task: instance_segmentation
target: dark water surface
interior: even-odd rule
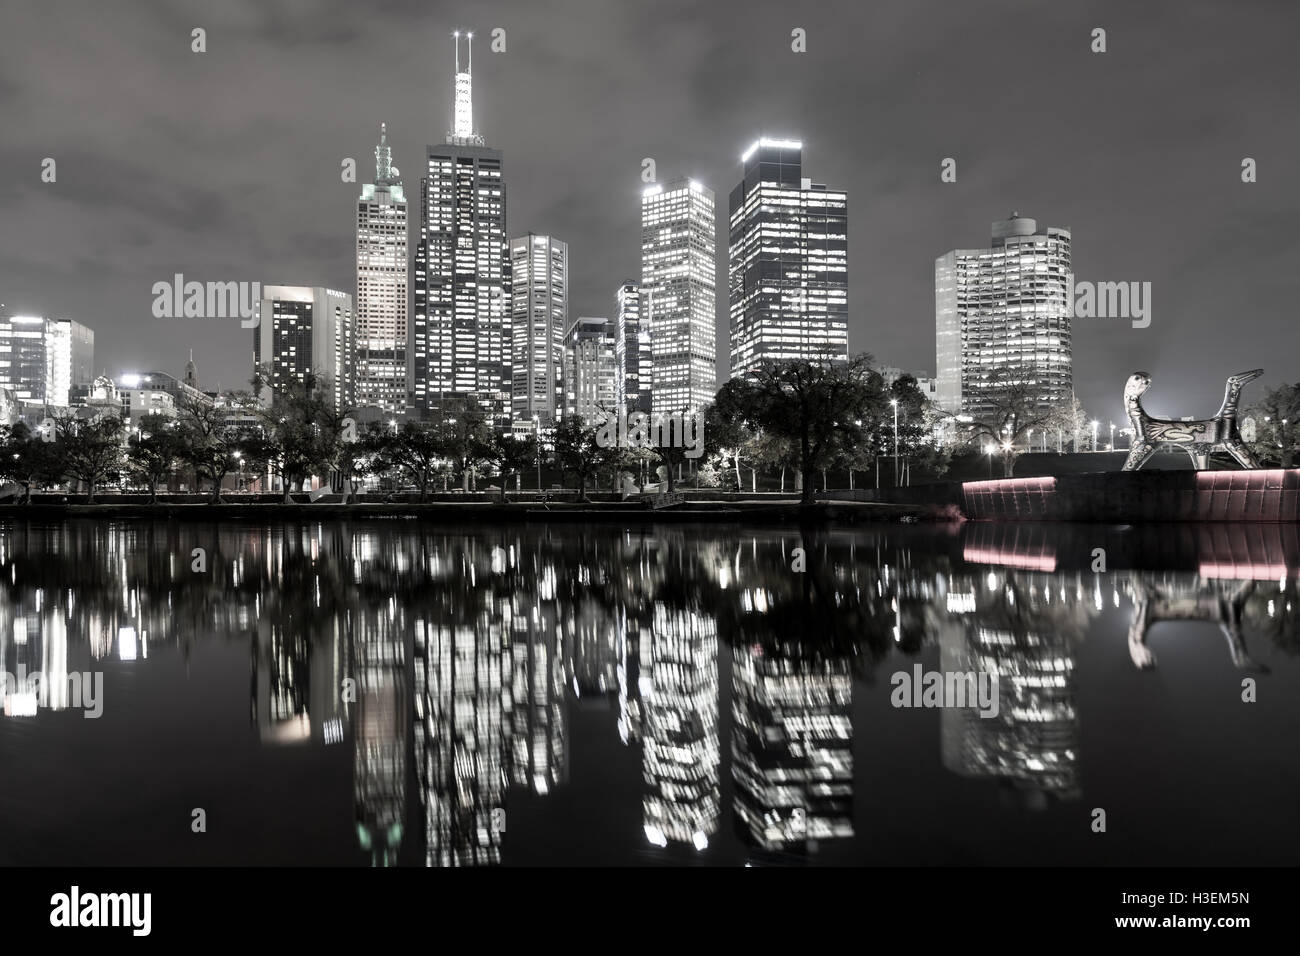
[[[0,722],[0,864],[530,865],[535,864],[1294,864],[1300,860],[1300,547],[1294,527],[1217,525],[1126,528],[968,524],[802,532],[717,526],[435,528],[409,520],[295,524],[123,522],[0,523],[0,660],[9,675]],[[892,674],[924,672],[997,674],[997,706],[893,707]],[[103,678],[95,720],[67,677]],[[196,808],[206,816],[206,832],[192,832]],[[1095,809],[1105,810],[1105,832],[1094,832]]]

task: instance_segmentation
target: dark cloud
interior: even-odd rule
[[[1154,322],[1140,331],[1118,321],[1079,320],[1075,330],[1075,381],[1090,412],[1104,421],[1120,414],[1119,390],[1129,370],[1144,366],[1157,375],[1152,404],[1213,410],[1224,374],[1263,364],[1271,381],[1297,380],[1291,283],[1300,195],[1294,176],[1300,136],[1293,99],[1300,84],[1294,4],[1262,2],[1039,3],[827,0],[806,4],[757,0],[574,0],[542,3],[315,0],[235,0],[231,2],[46,0],[0,12],[0,97],[5,123],[0,149],[0,302],[80,318],[97,330],[97,366],[112,371],[143,365],[180,369],[191,346],[207,381],[246,379],[248,335],[235,324],[158,321],[149,314],[151,284],[179,272],[198,279],[244,279],[353,288],[353,207],[359,186],[339,180],[340,160],[352,156],[365,179],[379,121],[387,121],[398,166],[413,174],[425,143],[442,141],[451,112],[451,29],[476,29],[476,120],[489,143],[505,151],[511,233],[551,233],[571,245],[571,314],[608,315],[618,283],[638,274],[640,163],[653,156],[661,179],[692,174],[718,195],[720,262],[725,258],[726,203],[744,147],[761,133],[802,138],[807,175],[850,191],[851,347],[908,368],[933,369],[933,260],[947,250],[985,244],[990,222],[1014,210],[1073,230],[1076,269],[1081,279],[1151,281]],[[1259,161],[1259,183],[1241,184],[1238,166],[1245,155]],[[957,158],[958,183],[939,183],[939,162]],[[40,183],[40,160],[57,158],[59,182]],[[1108,53],[1089,52],[1089,32],[1107,29]],[[507,30],[507,53],[488,52],[493,27]],[[206,29],[208,53],[190,53],[190,30]],[[808,53],[790,52],[792,28],[807,30]],[[720,331],[725,330],[725,263],[718,282]]]

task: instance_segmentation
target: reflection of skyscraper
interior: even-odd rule
[[[1073,642],[1079,638],[1087,613],[1080,601],[1061,598],[1049,606],[1045,597],[1059,581],[1046,576],[1027,576],[1043,586],[1024,586],[1027,575],[1014,572],[1003,581],[990,573],[990,586],[982,589],[973,581],[963,588],[976,596],[977,608],[971,613],[963,613],[939,629],[941,671],[997,674],[998,713],[982,718],[978,706],[942,710],[942,759],[947,769],[964,776],[987,776],[1006,781],[1025,792],[1030,804],[1039,805],[1047,794],[1067,799],[1078,796],[1079,729]]]
[[[412,705],[407,686],[408,672],[403,629],[395,626],[386,609],[360,611],[353,650],[357,688],[354,733],[354,795],[358,840],[377,866],[394,865],[405,830],[405,793],[408,743]]]
[[[736,818],[758,847],[775,851],[808,841],[852,836],[852,679],[847,660],[803,660],[777,657],[745,646],[733,649],[732,742]]]
[[[507,771],[509,784],[530,789],[541,796],[549,793],[567,777],[565,710],[566,698],[563,657],[552,611],[534,606],[519,607],[511,619],[510,653],[506,659],[507,671],[504,725]]]
[[[467,623],[416,622],[415,650],[416,742],[421,794],[425,803],[426,861],[429,866],[485,865],[501,862],[501,835],[493,824],[493,811],[503,807],[505,775],[502,763],[503,718],[502,635],[500,625],[487,610],[481,610]]]
[[[643,801],[645,837],[653,844],[664,847],[670,842],[687,843],[704,850],[717,828],[720,811],[717,657],[716,623],[712,619],[693,611],[672,608],[657,602],[649,643],[641,648],[640,679],[645,719],[643,750],[644,781],[648,789]]]

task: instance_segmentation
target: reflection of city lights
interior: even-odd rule
[[[700,831],[696,831],[693,835],[693,843],[697,851],[702,851],[708,847],[708,840],[705,834]]]
[[[660,828],[646,823],[644,829],[647,840],[653,845],[663,848],[667,846],[667,840],[666,836]]]
[[[119,629],[119,658],[123,661],[133,661],[137,659],[137,637],[134,627],[124,626]]]

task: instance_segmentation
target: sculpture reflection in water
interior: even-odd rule
[[[1110,532],[1111,571],[1096,574],[1086,565],[1097,531],[978,523],[958,528],[821,531],[659,528],[638,532],[532,528],[428,529],[392,522],[259,526],[74,523],[48,527],[0,524],[0,660],[9,672],[36,664],[54,674],[111,660],[141,668],[160,647],[188,654],[198,641],[243,642],[248,649],[250,718],[261,745],[348,749],[352,766],[356,853],[371,864],[490,865],[508,862],[512,794],[546,802],[571,783],[571,722],[580,714],[639,755],[641,845],[647,853],[687,858],[739,840],[748,861],[798,863],[861,832],[854,800],[855,755],[871,744],[854,725],[854,694],[888,694],[887,673],[935,652],[943,670],[996,672],[1002,699],[995,719],[957,708],[941,713],[938,758],[952,774],[997,781],[1032,807],[1081,795],[1078,653],[1100,611],[1132,600],[1129,652],[1142,668],[1156,661],[1146,649],[1162,620],[1207,621],[1227,635],[1233,664],[1253,668],[1245,643],[1262,635],[1293,654],[1299,625],[1294,574],[1300,543],[1284,528]],[[205,575],[189,567],[194,547],[208,550]],[[794,547],[805,549],[806,571],[790,569]],[[56,694],[30,710],[58,710]]]

